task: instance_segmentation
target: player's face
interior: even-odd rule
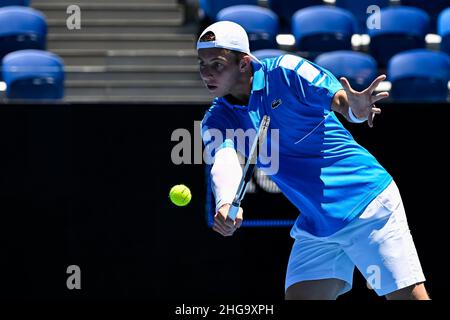
[[[211,48],[207,49],[202,49],[198,50],[198,59],[201,77],[205,85],[211,93],[218,97],[224,96],[230,93],[233,86],[234,86],[241,75],[236,55],[223,49],[215,48]]]

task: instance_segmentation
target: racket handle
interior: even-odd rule
[[[235,221],[237,215],[239,210],[239,204],[232,203],[228,212],[228,217]]]

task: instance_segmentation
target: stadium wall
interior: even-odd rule
[[[189,301],[216,301],[230,298],[242,301],[278,301],[283,299],[284,274],[292,242],[288,228],[249,228],[239,230],[233,238],[223,238],[207,227],[205,216],[205,201],[206,193],[204,164],[173,165],[170,154],[177,142],[170,140],[174,129],[185,128],[194,136],[194,122],[202,119],[206,105],[7,105],[0,108],[0,144],[2,152],[0,159],[0,245],[2,250],[0,270],[2,276],[1,299],[103,300],[107,299]],[[446,244],[447,228],[443,221],[448,213],[447,202],[448,178],[448,121],[450,114],[450,104],[386,104],[372,129],[364,125],[345,124],[357,141],[373,153],[394,177],[402,194],[410,225],[428,282],[427,288],[436,300],[450,287],[443,248]],[[176,207],[169,202],[168,193],[171,186],[182,182],[190,187],[193,194],[192,202],[186,207]],[[378,298],[368,290],[359,274],[355,274],[354,290],[341,299],[373,300]],[[81,290],[70,290],[66,287],[67,269],[71,264],[81,267]],[[243,207],[248,211],[256,212],[266,207],[262,198],[259,206]],[[234,272],[231,280],[229,270]]]

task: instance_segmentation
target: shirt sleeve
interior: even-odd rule
[[[294,90],[302,103],[311,106],[331,110],[331,106],[333,97],[336,92],[343,89],[341,84],[331,72],[303,58],[293,55],[284,55],[279,62],[279,71],[288,90]]]

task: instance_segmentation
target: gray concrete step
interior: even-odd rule
[[[67,81],[65,93],[69,96],[106,96],[110,97],[131,96],[163,96],[195,96],[208,95],[208,92],[204,86],[198,81]]]
[[[154,19],[150,20],[144,19],[122,20],[118,19],[82,19],[81,25],[81,29],[67,29],[66,20],[62,19],[49,19],[47,22],[49,29],[49,33],[58,35],[65,34],[147,34],[197,34],[197,28],[194,24],[186,25],[179,19],[166,19],[162,20],[158,19]]]
[[[65,83],[66,87],[104,87],[106,86],[111,88],[126,87],[166,87],[168,86],[173,87],[198,87],[204,88],[203,82],[200,80],[112,80],[106,81],[92,80],[88,81],[84,80],[66,80]]]
[[[85,19],[119,19],[123,20],[144,19],[177,19],[183,21],[184,19],[184,7],[178,4],[157,4],[153,3],[143,4],[121,3],[110,4],[92,3],[87,3],[79,6],[81,11],[81,22]],[[38,10],[43,11],[47,19],[66,19],[69,15],[67,12],[67,5],[63,4],[41,4],[37,3],[32,6]]]
[[[143,25],[139,26],[115,24],[113,23],[102,25],[90,25],[83,22],[80,29],[69,30],[66,25],[66,21],[57,21],[57,23],[52,25],[49,24],[48,32],[51,34],[103,34],[101,33],[120,34],[126,33],[139,34],[195,34],[198,29],[194,26],[190,26],[182,25],[181,22],[174,20],[174,25],[169,25],[168,21],[162,21],[163,24]]]
[[[61,49],[104,49],[108,50],[113,49],[195,49],[195,36],[190,34],[183,35],[179,34],[120,34],[48,34],[48,50]]]
[[[182,21],[179,19],[154,19],[150,20],[146,19],[134,19],[130,20],[116,19],[82,19],[81,23],[81,27],[118,27],[161,27],[182,26]],[[62,27],[66,27],[66,19],[47,19],[47,24],[51,27],[57,26]],[[109,31],[104,33],[110,33]]]
[[[68,50],[64,49],[56,50],[51,50],[63,59],[66,66],[97,66],[101,65],[108,66],[124,66],[143,65],[145,66],[156,65],[162,66],[166,65],[170,66],[197,65],[197,55],[195,50]]]
[[[118,67],[114,66],[106,67],[91,67],[67,66],[65,69],[67,81],[76,80],[87,81],[91,81],[95,80],[100,81],[125,80],[132,80],[136,81],[149,80],[159,81],[164,80],[200,80],[198,69],[196,66],[136,66]]]
[[[175,103],[181,105],[185,104],[190,105],[197,103],[198,104],[208,104],[212,101],[211,97],[202,95],[200,96],[162,96],[158,95],[148,96],[149,95],[143,96],[122,96],[118,97],[102,96],[73,96],[67,95],[64,100],[64,102],[71,103],[125,103],[140,103],[169,104],[173,104]]]

